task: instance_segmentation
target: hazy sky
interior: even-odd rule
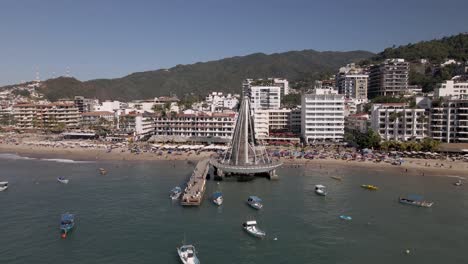
[[[348,51],[357,49],[378,52],[386,47],[442,37],[468,31],[468,0],[393,0],[389,1],[369,0],[318,1],[306,0],[263,1],[247,0],[185,0],[149,1],[137,0],[0,0],[0,85],[16,83],[22,80],[33,80],[37,69],[42,79],[64,75],[69,67],[71,75],[81,80],[120,77],[133,72],[172,67],[178,64],[185,64],[259,52],[270,53],[304,49]]]

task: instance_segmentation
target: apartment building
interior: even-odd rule
[[[249,96],[251,103],[251,110],[263,110],[276,109],[280,109],[281,101],[281,97],[280,92],[281,88],[277,86],[251,86],[249,90]]]
[[[352,132],[354,131],[362,133],[367,133],[369,125],[369,121],[370,119],[368,114],[366,113],[361,113],[359,114],[354,114],[350,115],[345,118],[345,128],[350,131]]]
[[[13,112],[16,122],[16,127],[23,129],[44,129],[44,130],[57,128],[70,129],[78,128],[80,120],[80,116],[78,108],[72,103],[52,103],[48,104],[18,104],[13,106]]]
[[[344,136],[344,95],[335,94],[330,91],[321,89],[316,89],[311,93],[302,95],[302,101],[301,108],[302,112],[301,119],[301,131],[303,139],[307,144],[315,141],[342,141]]]
[[[360,100],[367,99],[368,81],[368,76],[363,69],[359,67],[354,64],[350,64],[345,67],[340,68],[338,74],[336,74],[336,84],[339,94],[344,94],[346,99],[356,99]]]
[[[156,138],[168,139],[172,139],[175,141],[182,141],[221,142],[229,142],[233,135],[235,126],[236,117],[236,113],[226,113],[200,112],[202,113],[186,114],[172,114],[164,115],[158,114],[154,116],[154,134]]]
[[[277,132],[300,133],[300,123],[301,113],[300,109],[288,109],[284,108],[282,109],[262,110],[258,110],[254,111],[253,116],[254,125],[255,131],[255,135],[256,139],[264,139],[271,138],[271,133]]]
[[[376,65],[371,66],[369,70],[368,93],[369,98],[373,98],[379,96],[393,96],[407,94],[408,92],[408,87],[409,71],[410,67],[408,62],[403,59],[386,59],[383,63]]]
[[[432,138],[447,143],[468,143],[468,100],[456,100],[434,102],[430,110],[430,130]]]
[[[101,120],[105,120],[108,123],[114,123],[115,115],[115,113],[106,111],[95,111],[91,112],[86,112],[81,114],[81,124],[84,125],[94,125],[98,124]]]
[[[73,101],[74,101],[75,106],[77,107],[80,113],[89,112],[91,112],[95,109],[93,108],[99,104],[99,101],[96,99],[92,99],[86,98],[82,96],[75,96]]]
[[[371,113],[371,128],[378,133],[385,140],[395,140],[399,141],[416,140],[421,140],[429,135],[429,131],[428,127],[429,121],[429,117],[426,109],[416,108],[411,108],[405,103],[388,103],[386,104],[374,104]]]
[[[449,97],[455,99],[468,99],[468,81],[460,79],[456,77],[455,76],[452,80],[448,80],[443,83],[439,84],[437,88],[434,91],[434,97]]]

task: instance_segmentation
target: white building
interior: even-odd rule
[[[468,143],[468,100],[449,100],[436,103],[435,101],[430,109],[430,129],[432,138],[447,143]]]
[[[257,110],[280,109],[281,101],[281,97],[280,93],[281,88],[277,86],[250,86],[249,91],[249,95],[251,103],[251,110]]]
[[[272,133],[300,133],[300,109],[288,109],[285,108],[281,109],[259,110],[254,111],[253,115],[253,119],[255,130],[255,135],[256,139],[273,139],[274,137]]]
[[[304,94],[302,97],[302,103],[301,107],[302,111],[301,122],[301,131],[303,139],[308,143],[315,141],[342,141],[344,136],[344,95],[333,94],[330,90],[315,89],[312,94]]]
[[[101,105],[97,105],[94,107],[94,111],[101,111],[114,112],[118,110],[127,108],[128,107],[127,103],[122,102],[118,101],[105,101],[100,104]]]
[[[416,140],[421,140],[429,135],[428,126],[429,122],[429,118],[425,109],[415,108],[409,108],[406,103],[388,103],[384,104],[374,104],[371,113],[371,128],[379,134],[385,140],[395,140],[399,141]]]
[[[181,142],[185,141],[202,142],[218,142],[227,143],[232,137],[234,132],[236,117],[236,113],[221,113],[205,112],[207,113],[185,114],[178,114],[156,115],[154,119],[154,135],[153,139],[156,141],[170,141]]]
[[[435,89],[434,93],[434,97],[450,97],[454,99],[468,99],[468,81],[460,82],[457,81],[457,78],[453,78],[452,80],[448,80],[443,83],[439,84],[439,86]]]
[[[367,99],[368,79],[369,75],[365,74],[363,69],[357,66],[353,63],[354,64],[349,64],[345,67],[341,67],[336,77],[336,85],[338,90],[340,94],[344,94],[346,99]]]
[[[238,96],[233,95],[229,93],[225,95],[221,92],[212,92],[212,93],[207,96],[206,95],[205,102],[201,103],[202,107],[205,103],[207,107],[211,112],[221,112],[225,109],[229,109],[231,110],[237,107],[239,103],[239,101]]]

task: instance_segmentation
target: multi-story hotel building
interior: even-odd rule
[[[429,123],[429,118],[425,109],[415,108],[411,108],[405,103],[389,103],[385,104],[374,104],[371,113],[371,128],[378,133],[385,140],[395,140],[399,141],[414,140],[420,140],[429,135],[428,125]]]
[[[468,100],[449,100],[445,101],[441,100],[440,102],[434,102],[430,110],[430,129],[432,138],[447,143],[468,143]]]
[[[445,81],[444,83],[439,84],[439,85],[434,91],[434,97],[450,97],[454,99],[468,99],[468,81],[463,81],[457,79],[457,78],[453,78],[455,79]]]
[[[171,114],[163,115],[159,114],[154,116],[154,134],[156,138],[170,138],[176,140],[188,141],[221,142],[229,142],[233,135],[235,126],[236,117],[236,113],[220,113],[202,112],[204,113],[186,114]]]
[[[251,104],[251,110],[257,110],[280,109],[281,99],[280,91],[280,87],[276,86],[251,86],[249,90]]]
[[[269,139],[272,132],[279,132],[300,133],[300,123],[301,113],[300,109],[284,109],[264,110],[255,110],[253,116],[255,132],[255,137],[258,139]]]
[[[314,141],[342,141],[344,136],[344,95],[331,93],[329,90],[320,89],[316,89],[310,94],[306,94],[302,95],[302,103],[301,108],[302,112],[301,121],[301,131],[303,139],[308,143]]]
[[[388,96],[400,95],[408,93],[409,63],[402,59],[386,59],[383,63],[378,65],[374,65],[370,67],[368,87],[368,94],[369,98],[373,98],[379,96]]]
[[[114,123],[114,119],[116,118],[115,113],[106,111],[95,111],[93,112],[85,112],[81,114],[81,124],[84,125],[93,125],[97,124],[102,120],[104,120],[109,123]]]
[[[363,100],[367,99],[368,81],[368,75],[364,73],[363,69],[358,67],[353,64],[351,64],[341,68],[336,76],[336,85],[339,93],[344,94],[346,99],[354,99]]]
[[[13,106],[13,110],[16,121],[16,127],[23,129],[52,129],[60,126],[64,129],[73,129],[78,128],[80,120],[80,116],[78,108],[72,103],[53,103],[49,104],[18,104]]]

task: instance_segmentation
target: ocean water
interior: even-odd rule
[[[321,169],[316,166],[294,168],[288,167],[279,169],[280,181],[271,181],[261,178],[248,182],[209,181],[204,201],[200,207],[186,209],[168,198],[169,192],[175,185],[183,186],[194,166],[184,161],[132,162],[101,162],[77,163],[67,160],[26,159],[11,155],[0,154],[0,181],[10,181],[9,190],[0,193],[0,264],[33,263],[37,264],[68,263],[180,263],[175,249],[184,240],[195,245],[202,263],[375,263],[468,263],[467,247],[468,233],[468,186],[454,187],[452,178],[397,175],[383,169],[371,170],[350,167],[326,168]],[[405,194],[419,194],[435,202],[433,208],[421,208],[398,204],[397,197]],[[60,215],[65,212],[76,213],[76,229],[64,240],[60,238],[58,227]],[[241,229],[242,222],[256,218],[260,228],[267,232],[267,238],[262,240],[250,236]],[[248,195],[257,195],[264,200],[264,210],[256,211],[245,204]],[[211,193],[220,189],[224,195],[224,204],[218,208],[208,199]],[[314,184],[325,184],[330,194],[324,198],[314,194]],[[375,184],[381,188],[374,192],[360,188],[360,184]],[[60,175],[70,178],[68,186],[55,182]],[[338,219],[341,214],[352,216],[352,222]],[[97,172],[101,166],[110,172],[103,177]],[[330,175],[344,177],[342,182],[331,179]],[[411,254],[404,254],[407,248]]]

